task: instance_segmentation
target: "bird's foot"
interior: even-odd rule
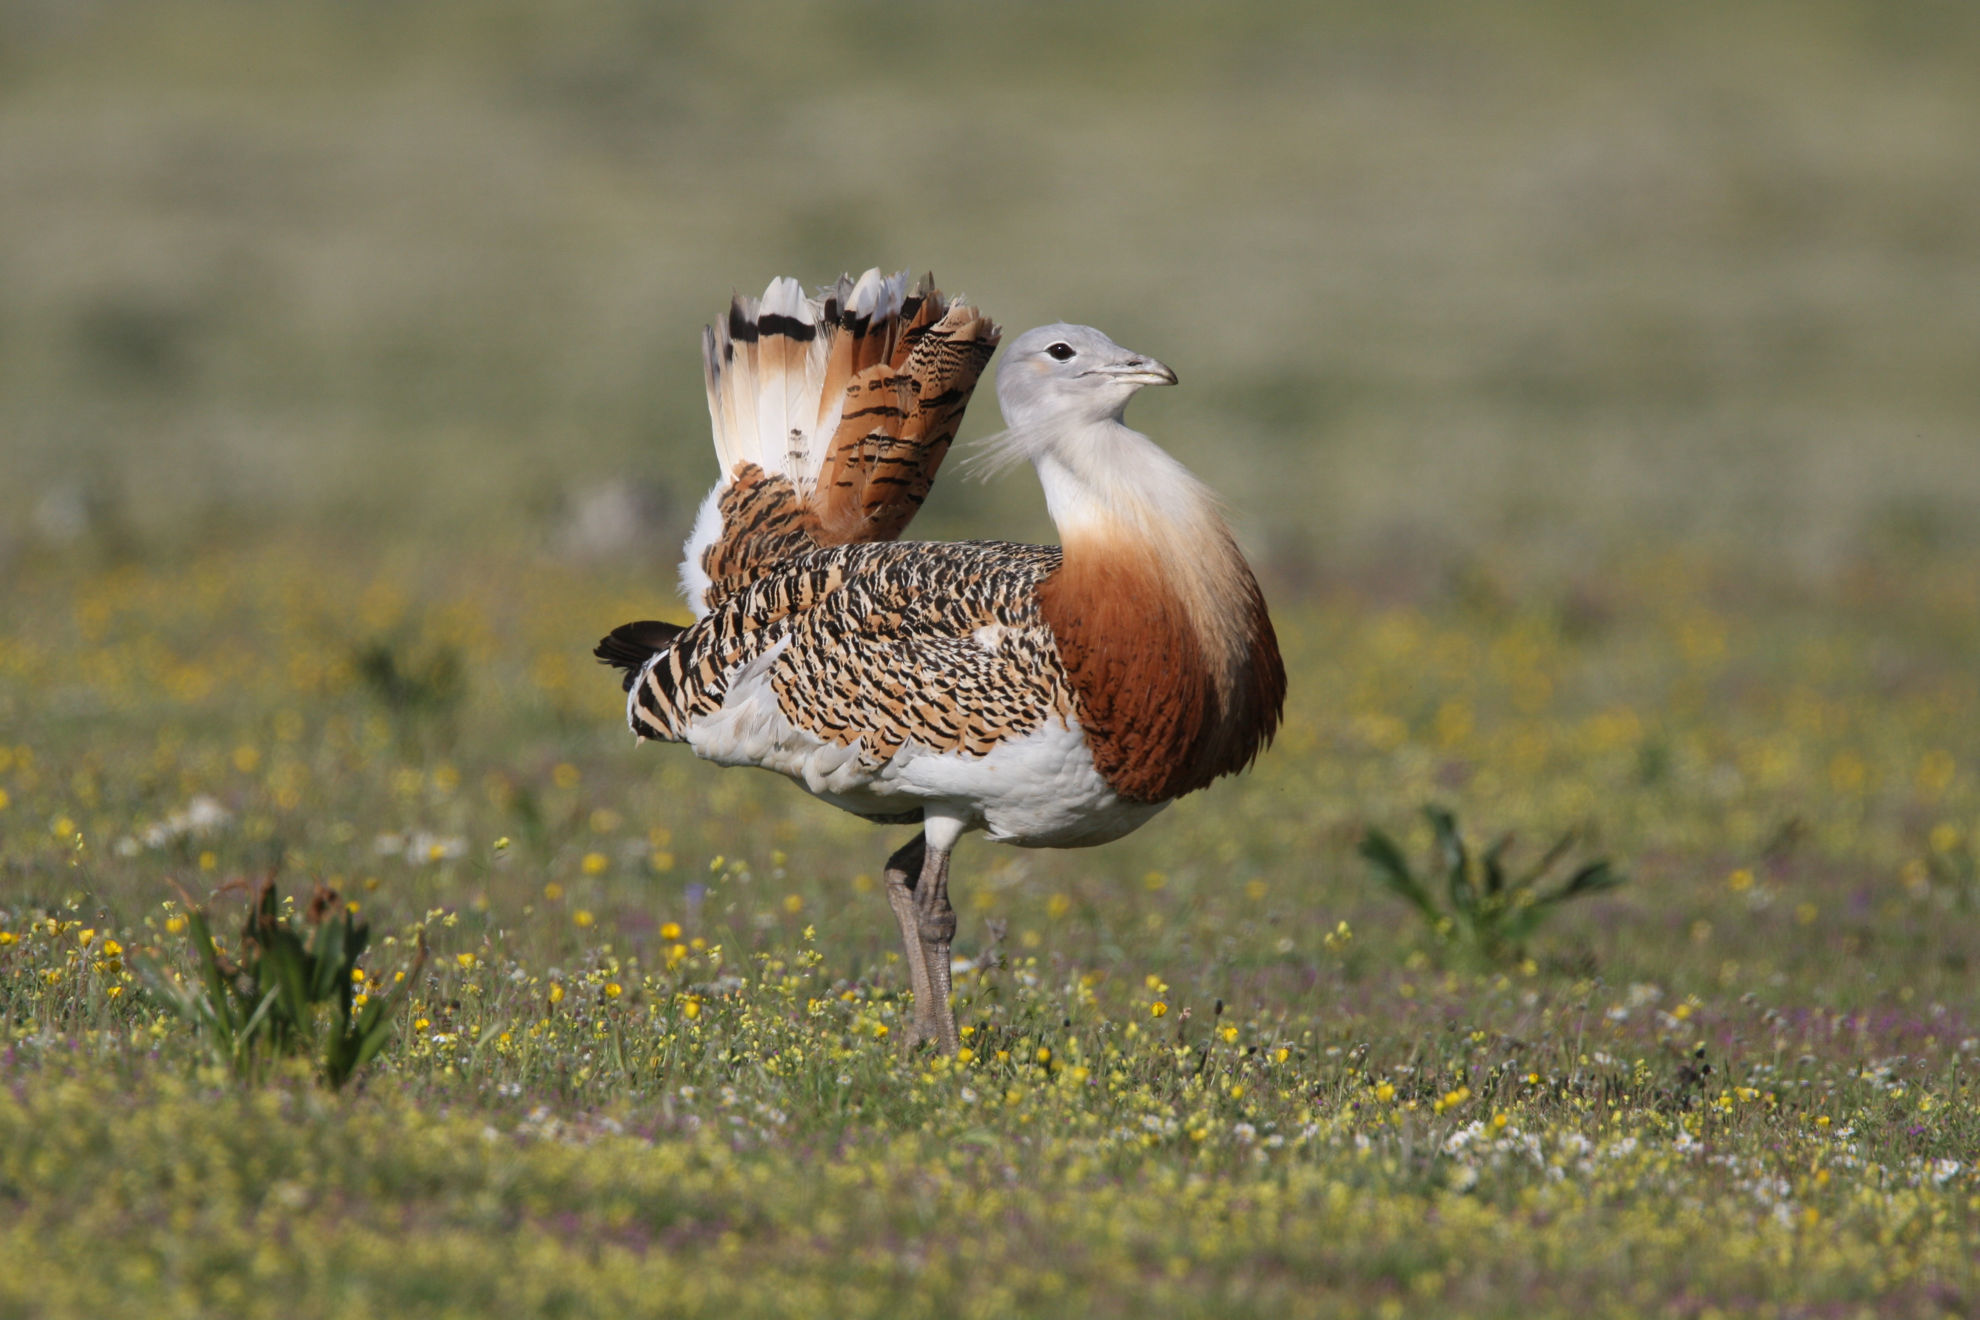
[[[939,1014],[930,996],[918,994],[914,997],[913,1018],[901,1028],[900,1037],[903,1047],[910,1053],[930,1047],[940,1050],[943,1046],[944,1036]]]

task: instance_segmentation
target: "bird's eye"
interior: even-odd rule
[[[1046,351],[1054,359],[1062,362],[1071,359],[1075,354],[1075,350],[1068,344],[1064,342],[1055,342],[1048,347]]]

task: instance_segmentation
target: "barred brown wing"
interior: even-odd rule
[[[694,719],[719,711],[739,680],[766,677],[784,720],[808,736],[844,747],[858,741],[867,760],[886,761],[906,745],[978,755],[1034,730],[1047,719],[1073,715],[1075,702],[1053,638],[1038,609],[1038,586],[1061,562],[1057,548],[991,542],[862,544],[802,551],[760,572],[684,631],[642,677],[628,717],[641,736],[681,740]]]

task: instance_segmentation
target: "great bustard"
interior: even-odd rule
[[[1007,430],[990,444],[991,462],[1033,461],[1062,546],[895,542],[926,495],[1001,331],[976,309],[873,270],[805,297],[795,280],[774,280],[760,300],[736,298],[725,323],[704,332],[705,378],[721,474],[698,514],[681,570],[693,625],[638,622],[615,629],[595,654],[625,671],[628,722],[640,738],[683,742],[714,762],[775,769],[823,800],[878,823],[920,823],[922,832],[887,861],[886,889],[906,947],[916,1014],[910,1039],[958,1048],[951,993],[950,853],[966,830],[1018,846],[1069,847],[1106,843],[1139,827],[1175,798],[1244,768],[1272,738],[1282,712],[1285,678],[1266,604],[1208,489],[1121,416],[1142,386],[1175,383],[1175,373],[1088,327],[1056,323],[1024,333],[1009,346],[996,381]]]

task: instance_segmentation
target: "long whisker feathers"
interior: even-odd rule
[[[986,482],[1025,462],[1034,460],[1050,448],[1053,436],[1050,429],[1038,425],[1008,428],[970,442],[967,453],[961,461],[966,473],[974,479]]]

